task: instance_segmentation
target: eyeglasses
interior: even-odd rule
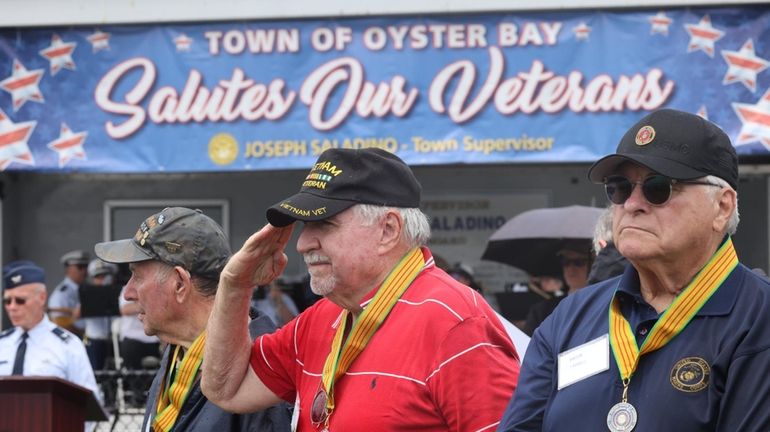
[[[16,304],[21,306],[25,304],[27,300],[26,298],[22,297],[5,297],[3,300],[4,305],[8,306],[9,305],[15,300]]]
[[[658,206],[663,205],[669,200],[672,194],[673,186],[677,184],[687,184],[704,185],[720,187],[719,185],[703,181],[691,180],[680,180],[674,179],[661,175],[653,175],[646,177],[642,182],[633,182],[629,179],[623,176],[611,176],[605,179],[605,189],[608,199],[613,203],[619,205],[624,204],[631,195],[635,186],[640,183],[642,191],[644,197],[648,203]]]
[[[561,257],[560,260],[562,267],[567,267],[571,266],[578,267],[586,267],[588,264],[588,259],[584,258],[571,258]]]

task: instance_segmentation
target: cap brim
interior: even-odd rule
[[[297,220],[308,222],[323,220],[333,216],[357,203],[352,201],[331,199],[305,192],[300,192],[268,208],[266,212],[266,217],[269,223],[274,226],[281,227],[289,225]]]
[[[683,180],[687,180],[702,177],[708,175],[699,171],[675,161],[664,158],[644,155],[626,155],[615,154],[606,156],[599,160],[589,169],[588,178],[594,183],[603,183],[607,176],[617,173],[618,167],[625,162],[632,162],[643,166],[654,172],[661,174],[674,179]]]
[[[144,261],[155,258],[136,245],[133,239],[125,239],[116,241],[97,243],[94,248],[95,253],[98,258],[106,262],[113,263],[130,263]]]

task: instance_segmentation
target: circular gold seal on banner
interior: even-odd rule
[[[648,144],[654,140],[656,132],[652,126],[647,125],[639,129],[635,137],[635,143],[640,146],[643,146]]]
[[[697,357],[688,357],[680,360],[674,365],[670,375],[670,381],[673,387],[681,391],[690,393],[700,391],[708,387],[710,375],[710,366],[704,359]]]
[[[226,165],[232,163],[236,158],[238,154],[238,143],[232,135],[225,133],[220,133],[213,136],[209,142],[208,151],[210,159],[215,163],[219,165]]]

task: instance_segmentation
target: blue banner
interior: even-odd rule
[[[380,147],[396,153],[411,165],[448,164],[591,162],[612,151],[624,130],[651,109],[670,107],[698,113],[725,128],[740,154],[767,154],[770,143],[770,7],[757,7],[654,10],[650,11],[520,13],[350,19],[0,30],[0,169],[102,172],[179,172],[308,168],[323,150],[332,147]]]

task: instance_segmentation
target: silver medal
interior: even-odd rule
[[[610,410],[607,416],[607,426],[611,432],[625,432],[632,431],[636,425],[637,421],[637,413],[635,408],[630,404],[625,402],[621,402],[614,405]]]

